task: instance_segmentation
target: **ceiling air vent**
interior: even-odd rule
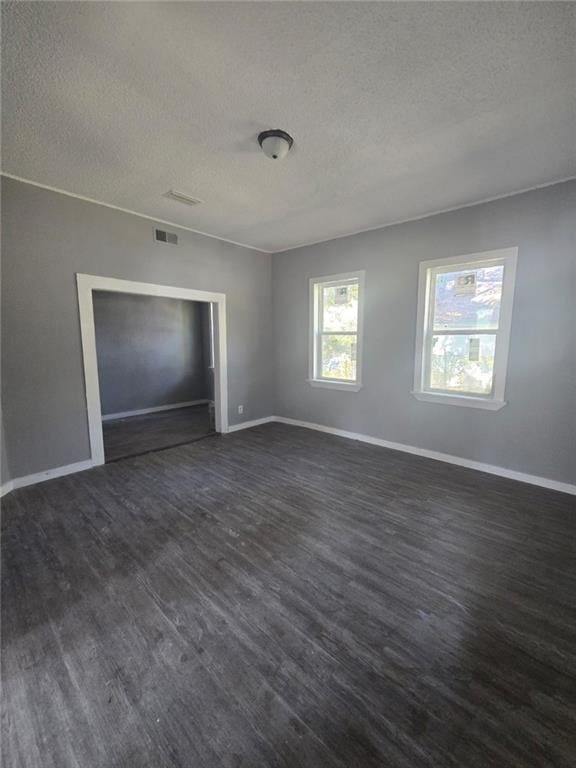
[[[155,228],[154,233],[155,241],[165,243],[176,245],[178,244],[178,236],[174,233],[162,230]]]
[[[186,194],[187,193],[180,192],[176,190],[171,190],[165,193],[165,197],[169,198],[186,205],[193,206],[201,204],[203,201],[199,199]]]

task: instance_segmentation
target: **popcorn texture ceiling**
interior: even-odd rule
[[[327,239],[518,191],[576,175],[576,4],[559,2],[346,3],[243,3],[20,2],[3,4],[3,172],[269,251]],[[281,127],[294,137],[295,147],[283,162],[269,161],[256,144],[259,131]],[[192,209],[162,196],[173,188],[205,201]]]

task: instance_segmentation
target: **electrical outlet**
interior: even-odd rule
[[[244,411],[244,407],[243,405],[239,405],[238,408],[238,413],[239,415],[243,415]]]

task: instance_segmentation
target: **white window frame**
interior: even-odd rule
[[[414,386],[413,395],[420,401],[493,410],[498,410],[505,406],[505,389],[518,248],[509,248],[420,262],[419,274],[417,329]],[[461,394],[427,389],[425,383],[427,357],[433,335],[431,290],[433,278],[438,274],[456,269],[475,269],[479,267],[499,265],[504,265],[503,281],[498,330],[480,329],[459,329],[456,333],[480,335],[496,333],[496,344],[492,392],[488,395],[478,395],[470,393]]]
[[[309,282],[309,376],[308,381],[312,387],[358,392],[362,386],[363,319],[364,294],[365,282],[365,271],[361,270],[347,273],[311,278]],[[347,281],[358,283],[358,315],[356,336],[357,340],[356,355],[356,379],[351,381],[323,377],[319,375],[319,356],[320,350],[319,339],[321,334],[319,329],[320,323],[320,305],[319,298],[321,289],[326,286],[343,284]],[[342,331],[343,336],[350,334]]]

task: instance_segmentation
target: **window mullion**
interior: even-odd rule
[[[494,329],[432,329],[430,332],[431,335],[498,335],[498,328]]]

